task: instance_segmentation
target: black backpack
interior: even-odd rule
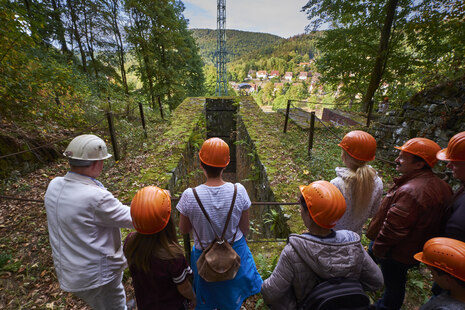
[[[349,278],[332,278],[323,281],[313,288],[311,292],[299,303],[297,309],[302,310],[364,310],[369,309],[370,302],[369,298],[365,293],[360,282],[358,280]]]
[[[370,300],[364,291],[362,286],[359,280],[351,278],[340,278],[320,279],[320,281],[302,301],[298,303],[297,308],[299,310],[368,310],[370,305]],[[296,253],[305,264],[307,264],[298,251],[293,247]],[[310,269],[312,268],[307,265]]]

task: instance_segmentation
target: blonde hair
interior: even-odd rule
[[[372,167],[368,166],[366,161],[359,160],[352,157],[344,150],[342,150],[343,153],[342,158],[344,163],[349,169],[349,174],[346,179],[347,187],[351,190],[354,214],[360,214],[364,210],[369,207],[374,187],[376,172]]]

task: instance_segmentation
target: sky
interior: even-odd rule
[[[260,32],[273,34],[284,38],[288,38],[305,32],[305,26],[309,24],[305,14],[299,10],[307,3],[307,0],[226,0],[226,29],[231,29],[255,32]],[[189,28],[200,28],[217,29],[216,19],[217,15],[217,0],[182,0],[186,7],[184,15],[189,21]]]

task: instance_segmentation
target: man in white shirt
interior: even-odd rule
[[[124,205],[109,192],[96,178],[101,174],[103,167],[103,160],[111,157],[103,140],[94,135],[81,135],[72,140],[63,155],[68,158],[72,170],[63,177],[57,177],[51,181],[45,195],[45,204],[47,216],[49,234],[55,268],[60,286],[64,291],[71,292],[95,309],[126,309],[126,298],[124,288],[122,284],[122,273],[126,266],[126,262],[122,249],[120,227],[133,228],[129,207]]]

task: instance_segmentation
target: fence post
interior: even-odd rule
[[[291,100],[288,100],[287,103],[285,118],[284,128],[283,133],[286,133],[287,129],[287,127],[289,115]]]
[[[315,111],[312,111],[311,114],[310,123],[309,134],[308,151],[308,155],[311,156],[311,152],[313,148],[314,127],[315,121]]]
[[[139,101],[139,107],[141,118],[142,126],[144,131],[144,135],[146,139],[147,138],[147,134],[145,121],[143,109],[142,102]]]
[[[373,99],[371,99],[368,105],[367,122],[366,127],[369,127],[370,125],[372,113],[373,105]]]
[[[183,237],[184,245],[184,249],[187,262],[190,263],[191,252],[190,241],[190,235],[188,234],[184,234]]]
[[[115,161],[117,161],[120,159],[117,145],[115,132],[114,131],[113,119],[113,115],[111,111],[110,111],[106,113],[109,127],[110,134],[112,145],[113,148]]]

